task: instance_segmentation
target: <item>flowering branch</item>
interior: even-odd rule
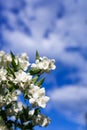
[[[50,123],[50,119],[46,116],[42,114],[41,113],[41,109],[46,107],[46,103],[49,101],[49,97],[45,95],[45,89],[42,85],[45,79],[46,78],[41,78],[41,75],[44,73],[48,73],[56,68],[55,64],[54,66],[55,60],[53,59],[51,60],[46,57],[40,57],[38,52],[36,52],[36,58],[35,63],[31,63],[29,62],[29,58],[26,53],[22,53],[21,55],[14,55],[11,51],[10,54],[6,54],[4,51],[0,51],[0,130],[8,130],[6,129],[13,130],[19,128],[22,130],[34,130],[32,129],[36,126],[46,126]],[[20,100],[20,96],[21,96],[23,100]]]

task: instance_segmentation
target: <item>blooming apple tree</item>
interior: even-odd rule
[[[6,54],[4,51],[0,51],[0,130],[18,130],[16,129],[25,130],[34,130],[32,129],[36,126],[42,126],[40,127],[46,126],[50,123],[50,119],[48,117],[41,113],[41,109],[46,107],[46,103],[49,101],[49,97],[45,95],[45,88],[43,87],[42,86],[43,83],[45,78],[41,78],[43,77],[41,75],[44,73],[48,73],[56,68],[54,59],[49,59],[46,57],[40,57],[37,51],[36,54],[36,58],[35,63],[31,63],[30,64],[28,55],[25,53],[20,54],[22,55],[14,55],[11,51],[10,54]],[[22,97],[22,100],[20,100],[20,97]]]

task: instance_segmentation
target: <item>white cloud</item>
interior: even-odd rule
[[[10,45],[9,44],[8,47],[13,46],[14,49],[17,50],[18,46],[14,46],[14,44],[18,43],[18,39],[16,37],[14,41],[14,37],[19,33],[18,38],[19,36],[19,45],[22,44],[21,50],[29,46],[30,50],[34,49],[32,48],[36,49],[37,47],[41,49],[41,52],[45,52],[46,55],[52,55],[58,59],[61,59],[67,55],[66,63],[67,62],[72,62],[68,59],[71,59],[76,57],[72,55],[74,54],[67,53],[67,51],[65,49],[68,47],[77,47],[81,46],[82,47],[86,46],[86,43],[87,39],[85,38],[87,34],[87,27],[85,23],[86,18],[85,17],[85,11],[83,11],[85,4],[87,4],[87,2],[80,2],[79,0],[78,4],[74,4],[76,3],[72,0],[69,2],[68,0],[60,2],[59,0],[53,1],[50,2],[50,4],[49,4],[49,0],[47,2],[42,1],[44,3],[40,6],[36,6],[42,3],[41,2],[41,1],[37,1],[33,0],[31,3],[31,1],[27,1],[27,5],[21,10],[19,7],[20,10],[18,14],[17,15],[13,14],[10,10],[10,8],[14,8],[15,5],[14,2],[8,0],[10,7],[6,4],[4,5],[9,8],[6,9],[8,10],[4,10],[3,13],[4,16],[7,17],[9,25],[15,29],[13,31],[9,31],[8,27],[2,30],[3,34],[3,38],[7,41],[9,41]],[[27,28],[31,30],[32,35],[31,37],[27,35],[26,34],[23,30],[21,32],[22,25],[20,25],[18,24],[18,20],[22,21],[26,26]],[[56,18],[58,12],[62,12],[63,9],[64,11],[65,9],[63,18],[59,19]],[[44,38],[43,37],[47,29],[51,30],[48,39]],[[78,55],[78,59],[80,58],[79,54],[75,54]],[[17,3],[16,1],[16,5],[21,5]],[[19,35],[21,35],[21,39],[20,37]],[[52,52],[50,51],[53,50]],[[72,7],[71,5],[72,3]],[[8,38],[9,36],[9,40]],[[27,44],[26,42],[27,40]],[[61,54],[61,58],[60,56]]]
[[[52,90],[49,91],[49,94],[52,100],[51,101],[50,107],[53,108],[53,107],[58,111],[63,114],[67,116],[66,117],[73,121],[77,122],[78,123],[85,124],[85,114],[87,111],[87,89],[86,87],[72,86],[64,86],[61,88],[56,88]]]
[[[43,1],[45,0],[39,1],[41,0],[35,1],[37,0],[30,1],[32,0],[27,0],[25,1],[26,5],[21,9],[22,2],[17,2],[12,0],[8,0],[7,4],[2,1],[2,4],[5,8],[3,12],[2,11],[3,16],[7,18],[8,24],[14,29],[12,30],[8,30],[10,29],[6,27],[6,24],[3,24],[2,32],[3,36],[3,38],[6,44],[3,48],[5,50],[12,50],[17,53],[19,53],[25,51],[33,58],[35,54],[36,48],[40,53],[41,55],[45,55],[54,58],[59,61],[69,66],[73,66],[77,67],[79,71],[78,71],[77,75],[81,80],[80,84],[82,84],[87,85],[86,79],[87,75],[87,60],[82,56],[82,52],[84,52],[84,49],[87,49],[87,43],[86,45],[87,40],[86,35],[87,37],[87,21],[86,16],[87,8],[87,3],[86,1],[82,1],[78,0],[76,3],[74,0],[67,0],[65,1],[55,0],[55,2],[52,0]],[[70,47],[73,48],[80,48],[80,51],[78,51],[72,52],[65,50]],[[10,10],[15,8],[15,7],[19,9],[19,14],[15,14]],[[25,31],[23,29],[25,25],[27,29],[31,31],[31,35],[27,35]],[[47,32],[45,31],[50,30],[48,37],[49,38],[44,38],[43,35]],[[57,18],[58,13],[64,16],[60,18]],[[22,21],[23,25],[18,24],[18,21]]]

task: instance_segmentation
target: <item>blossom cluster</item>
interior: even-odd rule
[[[43,73],[47,73],[56,68],[54,59],[49,59],[46,57],[40,57],[37,51],[36,54],[36,58],[35,63],[31,63],[30,64],[28,55],[25,53],[20,54],[22,55],[15,55],[11,52],[10,54],[5,53],[4,51],[0,51],[0,122],[4,121],[4,124],[9,128],[13,130],[17,128],[28,130],[32,130],[34,126],[46,126],[50,123],[50,119],[46,116],[42,114],[41,113],[41,108],[45,108],[46,107],[46,103],[49,101],[49,97],[47,96],[46,95],[45,89],[42,85],[44,81],[44,78],[40,78]],[[23,100],[19,100],[20,98],[21,95]]]

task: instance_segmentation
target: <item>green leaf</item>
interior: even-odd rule
[[[40,57],[38,51],[36,51],[36,59],[37,61]]]
[[[0,121],[2,121],[2,117],[0,115]]]
[[[15,79],[15,75],[14,72],[12,68],[8,66],[7,70],[8,72],[8,74],[12,74]]]
[[[40,112],[40,108],[36,108],[35,111],[35,115],[38,115]]]
[[[39,80],[35,85],[40,86],[42,85],[45,79],[46,78],[43,78]]]
[[[10,51],[11,57],[14,58],[15,58],[15,56],[12,51]]]
[[[15,54],[14,56],[13,52],[10,52],[12,59],[12,63],[11,64],[14,70],[15,71],[16,71],[20,68],[19,64],[19,60],[17,65],[16,63],[15,60]]]
[[[33,68],[31,68],[29,72],[31,75],[39,74],[41,71],[41,69]]]
[[[15,54],[14,56],[13,52],[10,52],[12,59],[12,67],[15,69],[17,66],[15,60]]]
[[[32,83],[35,84],[37,81],[39,77],[37,76],[36,76],[32,79]]]

